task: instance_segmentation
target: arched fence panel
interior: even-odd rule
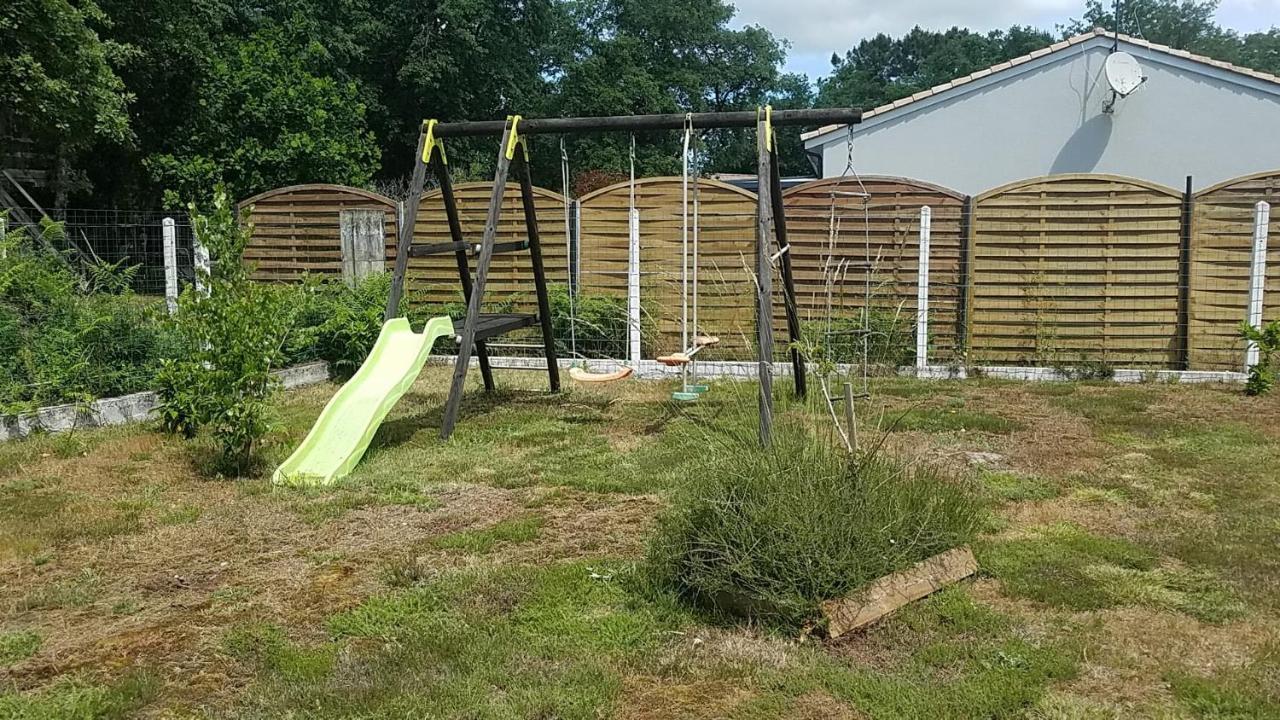
[[[427,303],[433,307],[457,311],[464,301],[455,253],[450,252],[410,259],[406,279],[406,297],[411,304]],[[528,251],[494,254],[485,290],[486,311],[536,312],[536,294]],[[547,281],[553,292],[562,292],[569,279],[569,253],[566,245],[564,196],[535,186],[534,195],[538,218],[538,229]],[[455,184],[454,190],[464,238],[474,246],[482,241],[492,187],[491,181]],[[423,195],[415,223],[414,245],[452,242],[441,192],[437,189]],[[497,244],[522,241],[528,238],[519,185],[509,182],[505,188],[496,237]],[[387,247],[388,262],[395,260],[396,248],[394,240]],[[468,257],[469,268],[474,276],[477,258],[473,252]]]
[[[970,361],[979,364],[1010,364],[1044,366],[1117,366],[1171,368],[1180,367],[1179,301],[1182,197],[1179,192],[1135,179],[1098,175],[1069,175],[1029,180],[993,190],[976,198],[972,232]]]
[[[722,344],[701,356],[708,359],[748,359],[754,330],[754,284],[750,269],[754,264],[756,221],[756,195],[719,181],[703,179],[697,183],[699,250],[699,330],[722,338]],[[635,186],[635,204],[639,211],[641,304],[647,357],[680,350],[682,306],[681,281],[685,212],[681,177],[639,179]],[[628,278],[630,184],[620,183],[585,195],[580,201],[581,280],[583,291],[626,298]],[[690,214],[690,261],[691,266],[693,220]],[[695,189],[690,185],[690,213]]]
[[[1240,323],[1246,319],[1252,264],[1255,224],[1255,205],[1265,201],[1272,206],[1269,230],[1267,273],[1264,294],[1264,320],[1280,319],[1280,206],[1280,171],[1234,179],[1202,191],[1195,196],[1194,228],[1191,278],[1190,343],[1191,367],[1198,369],[1237,371],[1243,368],[1245,344],[1240,334]]]
[[[910,364],[914,355],[922,207],[932,209],[929,285],[931,361],[944,362],[956,357],[960,337],[962,289],[961,265],[966,225],[966,199],[959,193],[918,181],[891,177],[843,177],[815,181],[785,190],[784,199],[798,306],[804,330],[824,337],[838,359],[851,360],[862,355],[857,330],[871,330],[867,352],[873,363]],[[871,308],[866,320],[862,316],[865,307]]]
[[[376,193],[347,186],[325,184],[306,184],[273,189],[240,202],[240,208],[251,208],[250,220],[254,225],[254,234],[244,253],[244,259],[254,266],[253,277],[258,280],[291,282],[299,280],[307,273],[340,277],[343,273],[342,220],[344,211],[361,210],[382,213],[383,233],[387,242],[394,246],[397,223],[395,201]]]

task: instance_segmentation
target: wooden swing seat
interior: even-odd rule
[[[712,347],[720,345],[721,339],[717,336],[699,336],[695,338],[695,347]]]
[[[657,357],[657,360],[664,365],[671,367],[678,367],[689,364],[691,360],[690,356],[684,353],[675,353],[670,355]]]
[[[623,367],[611,373],[594,373],[578,367],[574,367],[569,369],[569,374],[572,379],[578,382],[589,383],[608,383],[622,380],[629,377],[634,373],[633,368],[629,367]]]

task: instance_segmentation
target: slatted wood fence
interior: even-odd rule
[[[1174,367],[1178,365],[1179,273],[1181,194],[1171,189],[1133,179],[1096,175],[1071,175],[1029,180],[996,189],[975,198],[972,231],[972,303],[970,317],[971,361],[983,364],[1064,365],[1091,363],[1130,366]]]
[[[1098,364],[1172,369],[1239,370],[1244,356],[1237,325],[1245,317],[1255,203],[1280,199],[1280,171],[1237,179],[1202,191],[1193,198],[1191,228],[1184,228],[1182,192],[1139,180],[1102,175],[1055,176],[1021,181],[972,198],[920,181],[888,177],[826,179],[788,189],[784,194],[801,319],[816,324],[827,317],[826,286],[833,264],[845,263],[832,292],[832,315],[858,318],[869,283],[876,313],[900,313],[908,330],[914,325],[920,208],[932,208],[930,361],[937,363],[1060,365]],[[257,232],[246,254],[260,280],[295,281],[307,273],[340,274],[339,216],[345,208],[383,211],[388,268],[396,255],[396,203],[376,193],[333,185],[301,185],[270,191],[247,200]],[[712,179],[699,180],[701,327],[726,341],[708,358],[745,359],[752,355],[756,195]],[[641,280],[648,355],[678,350],[683,209],[680,177],[637,180],[634,199],[641,218]],[[578,277],[582,293],[626,297],[630,184],[622,182],[581,197],[577,212]],[[535,190],[548,277],[553,286],[568,283],[570,264],[565,232],[565,197],[540,187]],[[412,260],[409,277],[410,301],[441,306],[462,301],[454,256],[450,254]],[[495,256],[487,296],[490,308],[533,309],[532,273],[525,253]],[[483,181],[455,187],[466,237],[480,241],[491,186]],[[418,243],[449,241],[440,193],[423,196],[415,232]],[[1264,318],[1280,316],[1280,212],[1274,212]],[[498,241],[525,238],[517,185],[507,187]],[[780,294],[773,319],[778,338],[787,337]],[[1182,267],[1183,233],[1190,231],[1189,264]]]
[[[899,178],[871,176],[817,180],[783,192],[800,315],[807,326],[820,325],[828,315],[827,290],[830,282],[832,316],[856,319],[868,296],[879,326],[892,323],[907,336],[904,351],[914,352],[914,341],[909,338],[915,323],[919,262],[920,209],[927,206],[933,210],[930,259],[931,355],[941,362],[956,357],[960,335],[961,267],[965,228],[965,197],[959,193],[922,182]],[[901,346],[904,337],[887,338],[888,342]]]
[[[254,266],[253,277],[258,280],[282,282],[299,281],[306,273],[340,277],[342,273],[342,256],[340,232],[341,210],[352,209],[382,210],[385,215],[385,234],[390,245],[394,247],[397,224],[396,203],[391,199],[373,192],[345,186],[325,184],[308,184],[279,188],[256,195],[241,202],[239,208],[251,208],[250,220],[254,225],[254,235],[243,257]]]

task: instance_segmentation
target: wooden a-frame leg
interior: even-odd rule
[[[470,296],[467,305],[467,313],[458,344],[458,353],[441,429],[441,437],[446,440],[451,436],[458,418],[471,356],[474,350],[476,330],[483,301],[484,291],[494,250],[494,242],[500,218],[506,182],[509,173],[510,161],[505,153],[513,128],[509,119],[499,146],[498,157],[477,266]]]
[[[432,168],[438,180],[452,241],[460,247],[455,254],[465,304],[469,302],[472,291],[472,282],[459,213],[448,168],[440,154],[432,154]],[[491,393],[496,390],[486,345],[481,341],[476,343],[476,351],[486,391]]]
[[[529,243],[529,249],[536,289],[540,323],[543,336],[544,350],[548,371],[550,391],[554,393],[560,391],[560,379],[545,271],[541,250],[535,200],[527,158],[521,156],[516,159],[518,164],[517,173],[520,185],[524,215]]]
[[[770,125],[762,118],[757,122],[759,187],[758,194],[756,246],[757,302],[756,312],[759,392],[759,439],[763,447],[771,445],[773,412],[772,397],[772,362],[774,345],[772,327],[772,267],[770,259],[773,213],[771,198],[772,184],[770,177],[770,154],[766,140]]]
[[[795,292],[795,286],[785,216],[785,210],[780,177],[776,142],[770,153],[770,192],[774,229],[780,255],[780,273],[783,285],[783,297],[789,334],[791,342],[790,351],[796,397],[806,398],[807,390],[806,364],[799,347],[801,336],[801,328]]]

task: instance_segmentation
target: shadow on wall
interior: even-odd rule
[[[1113,123],[1110,115],[1098,114],[1081,125],[1065,143],[1051,166],[1050,174],[1086,173],[1093,172],[1107,147],[1112,133]]]

